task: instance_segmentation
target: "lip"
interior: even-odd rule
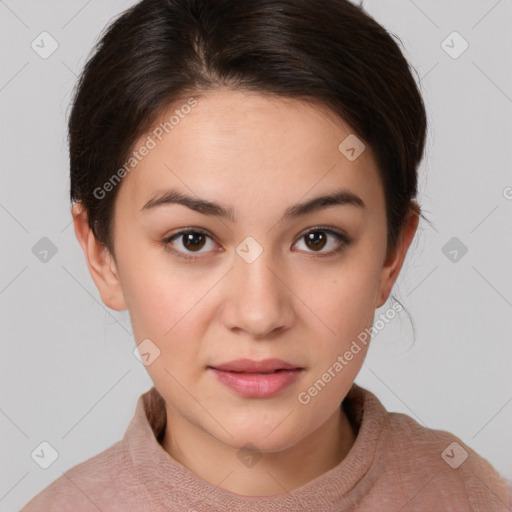
[[[209,365],[208,370],[213,373],[219,381],[240,395],[247,398],[267,398],[277,394],[297,380],[304,369],[295,365],[279,359],[268,359],[260,361],[255,361],[247,359],[240,359],[212,367]]]
[[[244,372],[259,373],[269,373],[278,370],[291,370],[302,369],[296,365],[277,358],[271,358],[258,361],[249,359],[239,359],[218,365],[210,366],[212,368],[222,371]]]

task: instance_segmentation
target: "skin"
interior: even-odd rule
[[[398,276],[418,223],[418,215],[411,211],[396,250],[387,252],[384,191],[370,146],[354,162],[347,159],[337,147],[353,130],[327,108],[297,100],[268,97],[254,93],[222,89],[197,97],[198,105],[123,179],[114,208],[114,256],[93,236],[79,202],[72,207],[76,235],[86,257],[88,268],[104,303],[114,310],[129,309],[136,344],[149,337],[162,353],[146,370],[165,401],[168,419],[163,448],[176,460],[213,485],[238,494],[256,496],[278,494],[295,489],[339,464],[351,449],[356,436],[341,405],[366,357],[367,345],[306,406],[297,400],[350,346],[359,333],[372,326],[375,310],[385,303]],[[297,380],[278,394],[268,398],[244,398],[218,381],[206,367],[240,358],[260,359],[277,357],[305,368]],[[140,210],[157,191],[170,188],[233,208],[236,221],[198,213],[182,205],[170,204],[146,211]],[[279,223],[285,208],[339,188],[346,188],[364,200],[365,209],[349,205],[336,205]],[[170,244],[175,251],[200,256],[194,262],[181,259],[164,246],[163,239],[187,227],[202,228],[211,234],[200,245],[185,246],[181,236]],[[324,256],[342,244],[334,234],[323,232],[328,238],[324,247],[306,243],[305,234],[323,224],[348,235],[353,241],[333,256]],[[248,235],[254,238],[264,250],[256,260],[248,264],[235,250]],[[254,466],[247,467],[236,455],[248,441],[257,447],[262,456]],[[147,139],[145,134],[135,146]]]

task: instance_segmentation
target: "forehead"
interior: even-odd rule
[[[256,93],[223,89],[195,97],[195,103],[185,100],[168,108],[134,146],[135,151],[145,145],[152,146],[125,177],[117,200],[122,208],[141,209],[151,196],[168,188],[179,189],[188,195],[210,198],[233,206],[236,210],[245,208],[254,203],[273,209],[297,202],[309,195],[317,195],[342,186],[363,197],[364,202],[375,208],[384,207],[381,183],[371,149],[368,145],[356,159],[347,159],[346,146],[354,146],[355,136],[349,125],[324,106],[293,99],[270,97]]]

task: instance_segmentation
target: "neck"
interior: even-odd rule
[[[239,450],[221,443],[206,432],[189,423],[166,405],[168,419],[162,446],[166,452],[181,464],[197,475],[211,484],[237,494],[249,496],[269,496],[291,491],[307,483],[336,466],[345,458],[355,441],[355,434],[343,408],[339,407],[335,412],[323,425],[293,446],[279,452],[263,453],[254,465],[243,466],[238,457]]]

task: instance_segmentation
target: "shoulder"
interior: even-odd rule
[[[141,489],[141,484],[133,468],[124,438],[102,452],[68,470],[44,489],[23,507],[20,512],[59,512],[80,510],[82,512],[95,511],[132,510],[128,505],[133,505],[133,498]],[[111,509],[114,502],[119,509]]]
[[[380,464],[395,468],[397,483],[406,490],[405,495],[414,499],[435,504],[453,504],[455,510],[509,512],[512,506],[510,483],[483,457],[450,432],[424,427],[411,417],[401,413],[387,413],[387,422],[379,440],[380,447]]]

